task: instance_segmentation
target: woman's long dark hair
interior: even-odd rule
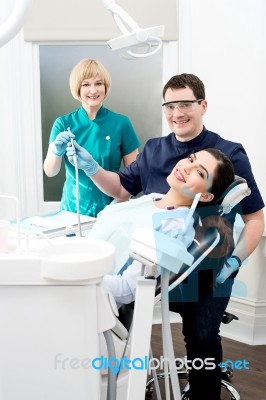
[[[226,260],[231,254],[234,246],[233,233],[233,228],[227,220],[219,214],[219,207],[229,186],[234,182],[235,176],[233,166],[228,157],[218,149],[208,148],[204,150],[209,152],[218,162],[214,175],[211,191],[215,198],[210,202],[199,202],[197,212],[201,222],[196,224],[195,231],[195,238],[201,243],[205,240],[206,236],[215,230],[219,232],[220,236],[219,244],[209,254],[204,260],[200,268],[206,270],[201,272],[201,276],[205,278],[200,280],[201,289],[209,289],[213,287],[217,273],[220,271]]]
[[[204,204],[200,203],[199,206],[209,206],[215,204],[220,204],[223,198],[224,194],[228,188],[234,181],[235,177],[234,170],[233,166],[230,160],[224,153],[217,149],[213,148],[208,148],[203,150],[211,154],[217,161],[217,166],[214,173],[212,185],[210,192],[214,195],[214,199],[210,202]]]

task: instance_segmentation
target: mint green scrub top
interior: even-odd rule
[[[140,142],[128,117],[113,112],[102,106],[98,112],[94,120],[90,120],[84,108],[82,107],[66,115],[57,118],[53,125],[50,136],[49,143],[53,142],[60,132],[65,131],[69,128],[75,136],[77,143],[86,149],[100,165],[104,169],[115,172],[119,171],[123,156],[128,155],[140,146]],[[107,205],[114,199],[102,193],[85,173],[79,169],[79,183],[80,213],[84,215],[95,217]],[[76,183],[74,166],[69,161],[65,154],[66,179],[63,187],[63,191],[61,201],[61,210],[76,212]]]

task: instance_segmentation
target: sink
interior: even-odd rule
[[[102,276],[112,271],[115,266],[115,250],[114,246],[107,242],[102,240],[91,238],[74,237],[72,238],[68,238],[60,243],[58,241],[53,245],[41,250],[40,254],[42,266],[41,267],[41,273],[43,278],[59,281],[89,281],[93,283],[100,280]]]
[[[12,284],[13,285],[26,285],[69,284],[73,283],[88,284],[92,284],[101,280],[102,276],[112,271],[115,265],[115,250],[114,246],[107,242],[102,240],[92,238],[80,237],[65,237],[53,239],[51,245],[42,240],[37,241],[30,253],[26,253],[25,248],[20,252],[10,247],[10,253],[0,254],[0,285]]]

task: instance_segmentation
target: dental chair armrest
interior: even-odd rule
[[[128,331],[122,323],[117,317],[116,319],[116,324],[112,329],[113,333],[115,333],[120,339],[124,341],[125,340],[128,338]]]
[[[131,238],[130,249],[130,256],[145,264],[147,263],[156,264],[161,267],[168,269],[173,272],[178,273],[180,268],[180,264],[185,262],[187,265],[191,265],[194,260],[192,255],[187,250],[187,249],[181,238],[174,238],[158,231],[145,228],[138,228],[134,230]]]
[[[210,248],[215,241],[219,233],[217,229],[215,228],[211,228],[213,229],[209,229],[203,240],[200,244],[194,241],[190,246],[188,249],[188,251],[192,256],[194,259],[194,263],[199,259],[206,250]],[[177,279],[181,277],[184,272],[189,268],[189,266],[185,264],[183,264],[180,269],[181,270],[177,273],[171,273],[170,275],[169,282],[169,286],[171,286]],[[161,280],[159,276],[156,281],[158,282],[156,287],[155,296],[158,296],[161,292]]]
[[[119,309],[119,314],[118,318],[121,323],[127,331],[129,331],[133,319],[134,309],[134,302],[132,302],[128,304],[122,304],[120,308]]]

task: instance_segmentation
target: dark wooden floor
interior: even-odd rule
[[[225,338],[223,338],[223,342],[224,360],[245,360],[249,362],[249,369],[234,370],[233,376],[231,380],[232,385],[236,388],[240,395],[242,400],[266,400],[266,345],[251,346]],[[175,324],[172,324],[172,333],[175,350],[175,357],[181,357],[185,355],[185,350],[182,333],[182,325],[179,323]],[[152,349],[154,358],[158,358],[163,354],[162,350],[161,331],[161,325],[153,325],[152,338]],[[164,382],[162,379],[160,383],[162,399],[165,399],[164,390]],[[231,398],[228,392],[223,391],[222,400],[230,400]],[[155,400],[157,397],[156,397],[155,389],[152,395],[147,395],[145,399],[151,399]],[[186,382],[183,379],[179,381],[182,388]],[[176,350],[176,349],[178,349],[178,355]]]

